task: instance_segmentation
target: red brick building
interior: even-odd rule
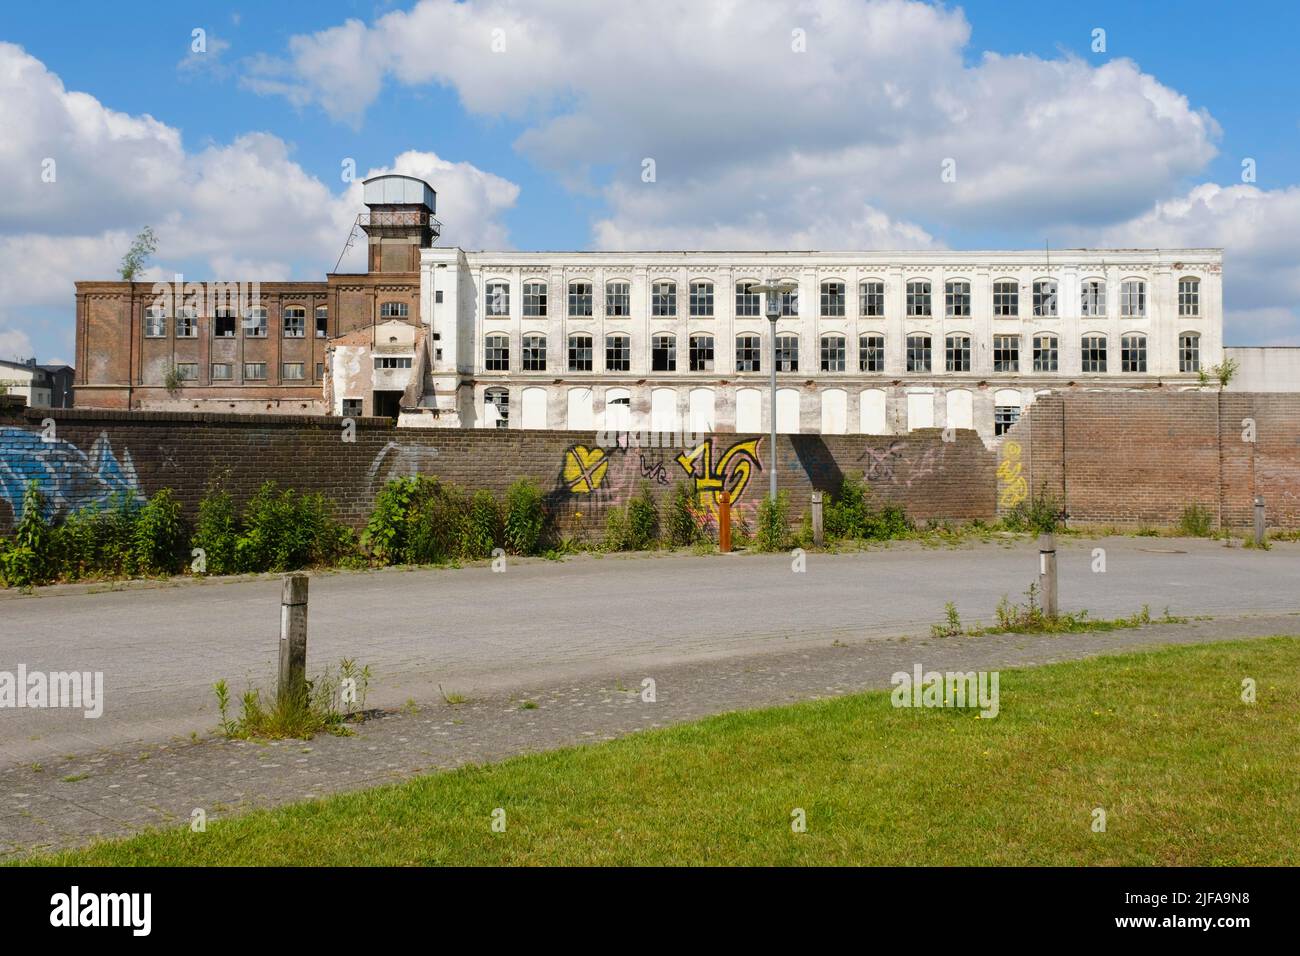
[[[425,182],[407,176],[385,175],[365,181],[366,211],[356,221],[368,238],[368,271],[363,274],[327,274],[324,281],[258,282],[189,282],[178,276],[174,282],[83,281],[76,283],[76,407],[167,410],[263,411],[308,414],[326,413],[324,397],[331,341],[396,320],[420,327],[420,249],[431,246],[441,227],[433,216],[437,196]],[[395,413],[398,397],[375,393],[366,398],[363,414]]]

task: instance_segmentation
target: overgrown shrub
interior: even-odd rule
[[[1210,537],[1213,533],[1213,519],[1209,510],[1197,503],[1184,508],[1179,523],[1179,531],[1181,535],[1195,537]]]
[[[420,493],[414,503],[409,532],[409,549],[404,559],[410,563],[431,564],[449,561],[461,556],[461,549],[468,536],[469,520],[469,501],[457,487],[426,478],[421,482]]]
[[[57,571],[52,560],[52,532],[44,514],[45,502],[37,482],[33,480],[25,488],[22,509],[22,515],[15,529],[12,541],[0,552],[0,575],[7,586],[26,587],[41,583]]]
[[[623,507],[615,506],[609,508],[606,515],[603,546],[606,551],[618,551],[631,550],[631,535],[627,512]]]
[[[648,482],[642,482],[638,494],[629,501],[627,507],[627,515],[629,534],[629,542],[632,550],[648,550],[657,546],[659,535],[659,515],[658,506]]]
[[[665,522],[665,535],[669,545],[675,547],[687,547],[696,544],[704,537],[697,516],[698,498],[693,481],[682,480],[675,485],[669,504]]]
[[[200,503],[191,547],[203,551],[203,572],[207,574],[222,575],[235,573],[238,569],[236,547],[239,534],[238,522],[233,501],[228,492],[212,483]]]
[[[492,493],[483,489],[474,494],[470,504],[468,520],[460,550],[463,557],[475,559],[487,558],[503,539],[503,521],[500,507]]]
[[[754,549],[763,552],[770,552],[784,550],[789,539],[789,500],[787,491],[779,491],[775,500],[766,496],[760,501],[757,511],[757,526],[754,538]]]
[[[525,478],[521,478],[512,483],[507,491],[505,503],[504,529],[505,549],[514,554],[526,555],[538,553],[546,520],[542,491],[535,481]]]
[[[248,572],[284,571],[332,563],[347,551],[350,538],[348,531],[332,519],[328,502],[319,494],[300,494],[291,489],[279,489],[275,481],[267,481],[247,503],[241,521],[241,529],[235,544],[237,570]]]
[[[903,508],[892,504],[877,508],[874,503],[872,490],[860,473],[848,473],[844,478],[839,489],[824,507],[824,531],[827,539],[886,540],[902,537],[910,530],[910,523]]]
[[[1036,495],[1032,495],[1012,508],[1003,518],[1003,524],[1008,530],[1038,534],[1054,532],[1062,525],[1063,502],[1053,494],[1049,492],[1044,484]]]
[[[136,571],[148,575],[174,574],[179,570],[188,533],[180,505],[171,489],[162,489],[146,502],[136,513],[133,532],[133,554]]]

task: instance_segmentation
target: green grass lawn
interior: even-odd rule
[[[1001,673],[1001,715],[982,720],[972,711],[894,709],[887,691],[725,716],[603,743],[437,774],[396,785],[210,822],[206,834],[174,829],[40,859],[57,864],[280,865],[435,864],[1300,864],[1300,637],[1274,638],[1155,651]],[[1257,703],[1241,701],[1241,683],[1248,676],[1257,682]],[[1092,832],[1092,811],[1101,806],[1107,813],[1106,833]],[[806,812],[807,832],[791,832],[793,809]],[[493,809],[506,810],[506,832],[492,832]]]

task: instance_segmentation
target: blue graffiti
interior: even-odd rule
[[[0,427],[0,499],[8,504],[16,521],[21,520],[24,494],[29,482],[35,480],[45,499],[46,518],[51,518],[70,513],[92,504],[106,505],[114,496],[124,493],[144,498],[129,450],[124,450],[121,461],[114,454],[106,432],[101,433],[87,454],[69,442],[16,428]]]

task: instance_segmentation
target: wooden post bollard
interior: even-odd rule
[[[823,521],[823,496],[821,491],[814,491],[811,495],[811,514],[813,545],[820,548],[824,544]]]
[[[719,492],[718,506],[719,549],[720,553],[729,553],[731,549],[731,525],[729,492],[725,489]]]
[[[1254,541],[1257,548],[1262,548],[1265,540],[1265,508],[1263,496],[1257,496],[1254,500]]]
[[[1040,560],[1039,565],[1039,583],[1044,613],[1050,618],[1058,617],[1058,594],[1056,545],[1054,532],[1040,534],[1039,541]]]
[[[288,695],[300,694],[306,683],[307,624],[308,602],[308,575],[299,573],[283,574],[282,587],[282,606],[279,651],[278,696],[283,700]]]

